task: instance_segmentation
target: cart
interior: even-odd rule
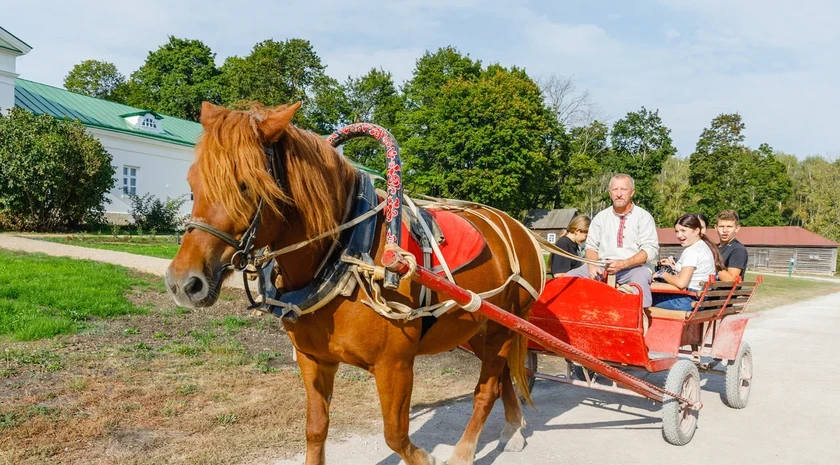
[[[482,300],[477,312],[525,336],[530,340],[526,368],[530,374],[529,385],[537,378],[603,390],[641,396],[662,403],[663,436],[670,444],[683,445],[690,442],[695,432],[702,403],[700,397],[700,372],[723,374],[726,378],[725,404],[733,408],[745,408],[748,402],[752,376],[752,354],[748,345],[741,340],[748,321],[756,315],[743,312],[761,281],[761,276],[754,282],[717,282],[712,275],[697,295],[698,300],[691,312],[642,307],[641,293],[626,293],[605,283],[583,278],[560,278],[548,280],[542,293],[532,309],[530,321],[524,320]],[[395,249],[387,249],[381,260],[386,268],[446,295],[464,308],[475,302],[476,295],[419,266],[414,271]],[[540,373],[537,365],[539,352],[566,358],[568,368],[563,376]],[[664,388],[625,372],[629,368],[653,372],[668,371]],[[611,380],[609,386],[598,382],[598,376]],[[654,292],[687,292],[654,288]]]

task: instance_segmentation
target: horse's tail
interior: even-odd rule
[[[534,407],[528,386],[528,382],[525,371],[525,363],[528,347],[528,339],[516,332],[513,337],[508,355],[507,362],[512,378],[519,391],[521,397],[529,406]]]

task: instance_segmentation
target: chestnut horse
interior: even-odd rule
[[[421,319],[396,320],[383,317],[362,303],[358,286],[349,297],[339,296],[313,313],[303,314],[295,323],[282,319],[296,352],[306,392],[306,465],[325,464],[325,443],[328,431],[330,402],[338,363],[349,363],[373,374],[380,399],[386,443],[409,465],[441,463],[409,440],[409,414],[415,356],[449,351],[467,342],[481,360],[480,378],[474,392],[474,410],[448,464],[472,464],[479,435],[496,399],[503,398],[506,422],[499,446],[517,452],[526,444],[521,431],[524,421],[512,378],[530,403],[524,369],[527,341],[512,331],[476,314],[456,308],[444,314],[423,334]],[[289,124],[301,104],[267,108],[257,105],[249,110],[231,110],[204,102],[200,120],[205,131],[196,147],[196,159],[186,175],[195,197],[190,220],[214,227],[236,240],[245,233],[261,205],[261,219],[253,245],[277,250],[335,229],[343,217],[348,198],[354,191],[357,177],[354,167],[322,138]],[[518,222],[496,209],[479,206],[457,213],[472,222],[484,236],[487,245],[475,261],[453,273],[458,285],[479,293],[508,284],[489,301],[525,319],[535,298],[521,285],[508,279],[512,275],[511,250],[518,258],[522,278],[538,291],[542,289],[544,264],[528,231]],[[236,247],[203,229],[192,229],[184,235],[182,245],[167,271],[165,284],[179,306],[202,307],[214,305],[222,283],[230,274]],[[285,291],[296,290],[308,285],[336,236],[332,235],[276,258]],[[384,290],[386,299],[419,308],[420,287],[404,279],[394,291]],[[371,254],[376,263],[381,263],[385,235],[383,215],[380,211]],[[282,179],[273,178],[265,148],[282,158],[285,168]],[[497,225],[493,227],[481,218],[488,218]]]

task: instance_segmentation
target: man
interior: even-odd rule
[[[586,243],[586,258],[592,260],[604,259],[606,263],[606,271],[610,274],[615,274],[617,284],[636,283],[643,290],[643,307],[649,307],[652,301],[650,287],[652,275],[659,248],[655,221],[649,213],[632,202],[635,191],[633,178],[625,174],[617,174],[610,179],[609,190],[612,206],[598,213],[591,222]],[[589,277],[597,280],[604,272],[604,268],[586,264],[569,272],[566,276]]]
[[[748,261],[748,253],[745,246],[737,240],[736,235],[740,228],[739,217],[738,213],[733,210],[723,210],[717,216],[716,229],[720,238],[719,250],[722,256],[726,269],[718,272],[719,279],[722,281],[734,281],[739,276],[744,280]]]

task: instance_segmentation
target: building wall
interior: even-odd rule
[[[10,53],[0,49],[0,110],[4,114],[8,114],[9,110],[14,106],[14,82],[18,74],[16,74],[16,56]]]
[[[795,258],[793,273],[818,274],[832,275],[836,272],[838,249],[822,247],[787,247],[747,246],[749,256],[748,269],[755,271],[764,271],[782,273],[788,273],[791,258]],[[677,260],[682,252],[682,246],[668,246],[660,247],[660,257],[672,256]]]
[[[136,167],[137,196],[149,193],[162,200],[186,195],[187,201],[182,207],[182,214],[188,214],[192,208],[189,185],[186,180],[187,172],[193,161],[193,147],[174,144],[96,128],[89,128],[89,132],[100,140],[104,147],[113,157],[112,164],[116,169],[115,178],[116,182],[108,197],[111,201],[105,208],[111,218],[117,218],[121,215],[127,215],[130,207],[129,196],[123,192],[123,167]]]
[[[543,238],[547,240],[549,239],[548,236],[550,234],[554,234],[555,236],[554,242],[561,237],[566,233],[566,228],[559,228],[557,229],[532,229],[532,231],[537,233]]]

